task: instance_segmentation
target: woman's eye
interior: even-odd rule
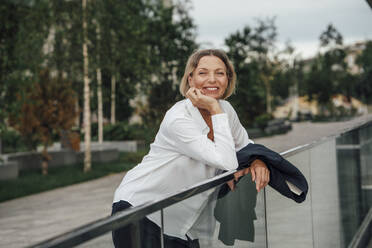
[[[199,72],[199,75],[205,75],[207,73],[205,72]]]
[[[223,72],[217,72],[218,75],[225,75],[225,73]]]

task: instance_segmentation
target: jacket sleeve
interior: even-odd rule
[[[305,201],[308,190],[308,184],[306,179],[299,169],[297,168],[287,160],[285,159],[279,154],[262,145],[256,144],[249,144],[238,152],[237,155],[239,163],[239,168],[243,168],[248,167],[253,160],[258,158],[264,161],[270,171],[270,178],[269,185],[274,189],[283,195],[299,203]],[[303,192],[299,195],[293,193],[289,188],[287,181],[291,183],[301,190]]]

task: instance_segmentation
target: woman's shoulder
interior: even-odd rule
[[[187,99],[186,99],[176,102],[170,109],[169,108],[165,114],[163,121],[170,121],[179,118],[184,118],[187,113]]]
[[[187,103],[187,99],[182,99],[184,100],[181,100],[177,102],[169,109],[168,110],[166,113],[166,115],[172,114],[173,115],[182,115],[184,111],[185,113]]]
[[[227,113],[235,113],[235,111],[232,105],[226,100],[219,100],[220,105],[226,114]]]

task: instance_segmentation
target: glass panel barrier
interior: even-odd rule
[[[175,205],[164,209],[164,224],[165,232],[172,232],[172,225],[175,225],[173,218],[176,213],[178,207],[182,208],[186,207],[192,209],[194,213],[201,209],[200,214],[194,215],[190,212],[190,218],[186,218],[184,225],[188,231],[187,236],[191,239],[197,239],[201,247],[214,247],[218,248],[227,247],[266,247],[265,213],[264,202],[264,192],[257,193],[254,182],[252,182],[250,173],[239,181],[235,190],[224,194],[221,192],[226,192],[227,185],[223,185],[216,189],[212,189],[182,201]]]
[[[268,243],[269,247],[347,247],[355,236],[372,205],[372,124],[367,124],[344,133],[336,137],[329,137],[313,143],[302,149],[298,149],[284,156],[300,169],[307,179],[309,184],[309,192],[305,202],[298,204],[283,197],[268,186],[266,200]]]
[[[342,231],[342,240],[345,248],[350,243],[372,205],[371,204],[372,196],[371,198],[372,170],[371,154],[372,148],[372,125],[369,124],[343,134],[337,138],[337,150],[338,166],[339,182],[341,206]]]
[[[98,248],[114,248],[111,232],[110,232],[103,235],[77,246],[75,247],[82,248],[89,248],[93,247]]]
[[[267,186],[266,191],[267,225],[268,239],[268,247],[272,248],[279,247],[313,247],[312,220],[312,214],[311,193],[309,192],[306,199],[303,203],[299,204],[282,196],[276,191]],[[311,192],[310,177],[311,177],[310,166],[310,157],[311,155],[309,150],[306,150],[286,158],[291,162],[297,167],[298,167],[307,179],[309,183],[309,187]]]

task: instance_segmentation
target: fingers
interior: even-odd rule
[[[239,178],[243,176],[244,176],[244,170],[240,170],[235,173],[234,174],[234,180],[237,181],[238,181]]]
[[[258,192],[267,185],[270,179],[270,172],[264,162],[260,160],[255,160],[251,165],[252,180],[256,182],[256,188]]]
[[[251,171],[250,169],[252,176],[252,181],[256,181],[256,173],[254,169],[255,168],[251,168]]]
[[[199,108],[208,110],[212,115],[214,112],[218,113],[222,112],[222,110],[217,100],[211,96],[207,96],[202,93],[200,89],[193,87],[191,87],[186,93],[186,97],[191,101],[194,106]]]
[[[256,190],[259,192],[261,188],[262,184],[262,169],[261,171],[258,167],[256,173]]]
[[[227,182],[227,183],[231,191],[234,191],[235,187],[235,184],[234,179]]]
[[[193,104],[194,106],[196,103],[197,94],[196,93],[197,89],[193,87],[191,87],[186,93],[186,97],[190,99],[190,100]]]
[[[192,87],[187,91],[186,96],[189,100],[190,98],[190,100],[195,107],[201,107],[201,99],[202,95],[199,89],[195,88],[196,87]]]

